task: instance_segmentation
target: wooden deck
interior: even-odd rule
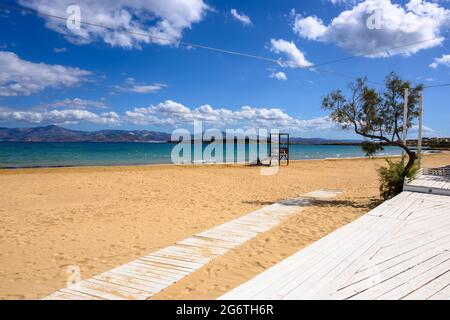
[[[441,168],[427,169],[423,169],[411,180],[405,182],[404,187],[404,191],[422,192],[423,193],[437,194],[450,196],[450,175],[446,173],[450,173],[450,168],[446,167]]]
[[[450,299],[450,197],[441,195],[405,191],[393,199],[388,201],[351,223],[337,230],[227,293],[219,298],[224,300],[231,299],[247,300],[264,299]]]
[[[279,202],[271,205],[178,242],[174,245],[165,248],[126,264],[88,279],[82,281],[67,288],[61,289],[44,298],[51,300],[142,300],[147,299],[203,266],[216,257],[222,255],[259,234],[274,227],[290,216],[301,212],[310,202],[310,197],[328,197],[335,196],[341,192],[337,190],[319,190],[306,194],[302,197]]]

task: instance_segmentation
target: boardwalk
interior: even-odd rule
[[[450,197],[445,195],[448,185],[444,178],[420,175],[419,179],[409,183],[415,192],[405,191],[356,220],[321,239],[224,295],[219,299],[387,299],[450,299]]]
[[[60,289],[43,299],[56,300],[142,300],[147,299],[200,268],[216,257],[221,255],[251,239],[258,234],[269,230],[277,225],[290,216],[301,212],[310,202],[310,197],[332,197],[342,192],[336,190],[319,190],[304,195],[304,197],[279,202],[271,205],[178,242],[174,245],[165,248],[126,264],[88,279],[82,281],[67,288]]]
[[[412,181],[406,182],[404,187],[404,191],[410,191],[426,193],[434,194],[438,194],[450,196],[450,167],[442,167],[444,168],[428,169],[422,169],[416,176]],[[434,172],[439,175],[426,174],[429,173],[433,173]],[[441,174],[446,173],[448,174]]]

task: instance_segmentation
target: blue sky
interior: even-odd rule
[[[342,0],[246,1],[178,0],[136,2],[124,0],[95,2],[84,0],[78,2],[82,21],[107,25],[110,29],[81,25],[80,29],[68,30],[65,20],[13,9],[0,9],[0,112],[0,126],[12,127],[56,124],[75,129],[146,129],[170,132],[175,127],[192,128],[192,118],[203,120],[208,127],[276,127],[298,136],[348,138],[355,136],[351,133],[337,129],[328,121],[326,112],[320,109],[321,98],[332,90],[346,88],[351,76],[367,76],[372,82],[381,82],[390,71],[396,71],[402,78],[427,85],[450,83],[450,48],[448,40],[450,25],[450,1]],[[450,87],[436,87],[425,90],[424,119],[428,135],[450,136]],[[5,2],[17,8],[33,9],[43,13],[68,17],[67,8],[73,1],[33,0]],[[277,63],[179,45],[181,41],[246,53],[281,61]],[[355,55],[359,57],[318,67],[312,65]],[[155,35],[158,39],[134,35],[129,31]],[[366,20],[372,16],[379,20],[369,28]],[[399,49],[385,50],[406,44],[410,46]]]

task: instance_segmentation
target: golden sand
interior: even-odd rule
[[[87,278],[130,261],[155,250],[279,200],[296,197],[309,191],[325,188],[345,190],[344,194],[328,202],[319,202],[273,229],[218,258],[159,294],[155,298],[212,299],[247,280],[312,242],[365,213],[379,201],[376,168],[384,163],[383,159],[348,159],[344,160],[316,160],[291,162],[290,167],[282,167],[278,174],[271,176],[260,176],[260,168],[243,166],[175,166],[171,165],[151,166],[0,170],[0,299],[29,299],[40,298],[66,285],[68,266],[80,266],[82,278]],[[424,166],[450,164],[450,153],[425,156]]]

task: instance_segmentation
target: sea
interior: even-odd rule
[[[169,143],[133,143],[77,142],[58,142],[54,143],[44,142],[0,142],[0,168],[54,167],[83,166],[137,165],[156,164],[172,164],[172,150],[177,145]],[[354,145],[290,145],[290,160],[364,157],[365,155],[360,146]],[[248,144],[239,145],[235,144],[233,148],[228,148],[224,145],[222,154],[213,152],[205,153],[205,159],[194,158],[194,150],[191,151],[191,160],[195,162],[229,162],[248,162],[255,158],[257,151]],[[396,147],[387,147],[376,155],[380,156],[400,155],[402,151]],[[205,144],[202,147],[203,151],[209,145]],[[260,154],[264,155],[265,153],[260,150]],[[222,156],[219,161],[216,157]],[[183,151],[179,155],[183,156]],[[186,153],[186,158],[190,153]]]

